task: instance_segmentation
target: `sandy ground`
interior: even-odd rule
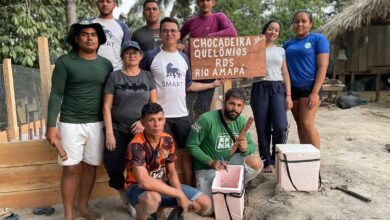
[[[390,188],[388,184],[390,180],[390,103],[370,104],[345,110],[327,107],[320,107],[317,118],[317,124],[321,137],[321,157],[324,165],[321,171],[322,179],[322,187],[320,191],[308,193],[304,192],[283,192],[277,187],[274,174],[261,174],[246,187],[246,196],[245,219],[265,219],[269,220],[280,219],[307,220],[312,219],[316,220],[361,219],[390,219]],[[98,211],[104,215],[105,219],[113,219],[118,220],[131,219],[127,211],[122,208],[119,198],[110,198],[90,202],[92,209]],[[31,214],[31,209],[20,209],[14,210],[20,215],[21,219],[39,220],[44,219],[62,219],[63,210],[61,205],[55,205],[56,212],[51,217],[41,216],[35,216]],[[363,202],[338,190],[332,190],[331,186],[346,185],[350,189],[372,199],[370,203]],[[289,113],[290,130],[288,143],[298,143],[296,127],[291,115]],[[212,219],[210,218],[202,218],[194,214],[188,214],[185,219]],[[245,116],[253,115],[248,105],[244,111]],[[251,131],[254,141],[257,137],[253,125]]]

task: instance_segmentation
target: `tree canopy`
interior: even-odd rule
[[[0,24],[0,59],[11,58],[13,63],[28,66],[37,66],[37,45],[36,40],[38,36],[45,36],[48,38],[51,56],[53,60],[69,49],[65,43],[65,38],[67,31],[67,16],[74,16],[69,11],[68,4],[73,4],[77,10],[77,20],[94,16],[97,14],[95,0],[26,0],[22,1],[2,0],[0,4],[0,18],[2,22]],[[226,0],[222,1],[218,1],[213,11],[220,11],[225,13],[232,21],[240,36],[260,34],[263,23],[270,19],[274,19],[279,20],[282,24],[282,30],[280,38],[280,43],[292,36],[292,32],[290,26],[293,15],[297,10],[306,9],[313,13],[314,21],[314,26],[317,28],[325,22],[328,17],[340,11],[351,0],[312,0],[308,1],[296,0],[247,0],[243,1],[231,0]],[[175,2],[171,15],[177,18],[181,22],[185,21],[190,15],[197,14],[197,7],[193,7],[196,0],[161,0],[160,6],[163,13],[167,5]],[[144,25],[142,14],[142,6],[143,0],[136,0],[134,5],[128,14],[120,17],[129,25],[132,31]],[[329,10],[325,13],[325,7],[333,7],[333,10]]]
[[[65,37],[68,30],[66,20],[66,6],[63,0],[28,0],[22,1],[2,0],[0,7],[0,18],[2,21],[0,24],[0,59],[11,58],[13,63],[25,66],[37,66],[37,36],[47,36],[50,49],[51,57],[55,58],[64,53],[67,48],[65,41]],[[76,0],[79,17],[86,17],[91,16],[96,13],[94,9],[95,0]]]

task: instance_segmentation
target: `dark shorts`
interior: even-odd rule
[[[314,86],[309,86],[307,87],[291,87],[291,93],[293,102],[294,101],[298,100],[302,98],[307,98],[311,94],[313,87]],[[321,94],[322,88],[319,93],[321,100]]]
[[[130,187],[127,191],[127,197],[134,208],[137,203],[138,203],[140,198],[145,191],[145,190],[141,189],[138,184],[137,184],[130,186]],[[187,198],[190,202],[190,208],[192,204],[192,203],[202,195],[202,192],[197,189],[187,185],[183,184],[181,184],[182,191],[183,191]],[[177,198],[171,197],[161,194],[161,203],[160,207],[174,207],[178,206],[177,202]]]
[[[164,132],[168,133],[173,136],[177,144],[176,148],[185,148],[185,143],[191,129],[191,123],[188,115],[183,117],[175,118],[166,118],[166,122],[164,126]]]

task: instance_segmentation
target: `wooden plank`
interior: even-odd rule
[[[8,136],[7,131],[1,131],[0,134],[0,143],[3,142],[8,142]]]
[[[368,29],[369,48],[368,55],[368,66],[369,68],[384,67],[390,67],[390,47],[383,45],[387,45],[388,39],[390,35],[390,25],[374,25],[376,26],[364,27]]]
[[[380,98],[380,88],[381,90],[380,86],[381,82],[380,84],[381,80],[381,73],[377,73],[376,78],[376,89],[375,102],[379,102]]]
[[[5,193],[26,191],[59,188],[60,186],[60,180],[62,172],[62,166],[55,163],[50,163],[46,164],[41,164],[37,165],[16,167],[0,168],[0,180],[8,180],[6,181],[0,181],[0,193]],[[97,168],[96,182],[108,182],[108,177],[105,169],[102,165]]]
[[[358,66],[359,72],[366,72],[368,69],[368,65],[367,67],[368,61],[368,57],[370,56],[368,48],[369,44],[368,46],[368,27],[363,27],[361,30],[361,35],[359,41],[359,45]],[[370,45],[371,47],[371,44]]]
[[[22,124],[24,125],[20,125],[19,128],[19,140],[21,141],[25,141],[29,140],[29,124]]]
[[[258,35],[256,36],[222,37],[194,38],[190,38],[192,79],[196,80],[203,79],[213,79],[225,77],[230,78],[256,77],[265,76],[266,72],[265,61],[265,52],[266,44],[264,35]],[[173,68],[172,71],[172,78],[176,72]]]
[[[350,90],[354,91],[355,77],[355,72],[351,72],[350,86]]]
[[[46,37],[38,37],[38,54],[39,58],[40,76],[42,101],[43,113],[43,117],[47,119],[47,107],[49,95],[51,88],[51,79],[52,71],[50,63],[50,56],[49,52],[48,41]]]
[[[226,79],[228,80],[225,80],[223,88],[223,97],[227,91],[232,88],[232,80],[230,79]]]
[[[0,143],[0,152],[1,158],[0,163],[0,167],[9,167],[31,165],[36,164],[55,163],[57,160],[57,154],[54,148],[45,140],[35,140],[31,141],[27,141],[4,143]]]
[[[40,207],[45,206],[49,206],[62,203],[61,192],[60,188],[56,188],[52,189],[48,189],[27,191],[22,192],[4,193],[0,193],[0,207],[26,208]],[[118,195],[117,191],[109,187],[107,183],[103,182],[99,183],[95,183],[94,187],[92,192],[91,199],[95,199],[109,197],[113,197]]]
[[[8,127],[11,140],[16,140],[18,137],[18,128],[16,110],[15,94],[14,87],[12,68],[11,59],[4,59],[3,62],[3,71],[4,79],[5,93],[6,99],[7,113]]]

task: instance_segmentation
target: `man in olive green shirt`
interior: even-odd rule
[[[254,178],[260,171],[262,167],[262,162],[258,156],[254,155],[255,150],[255,146],[250,136],[249,132],[246,133],[245,138],[236,140],[238,147],[237,151],[233,155],[229,155],[234,142],[223,124],[225,122],[235,139],[241,131],[246,123],[246,119],[240,115],[245,105],[245,93],[240,89],[234,88],[226,91],[223,108],[220,110],[210,111],[202,114],[192,127],[191,131],[187,139],[186,146],[193,159],[193,166],[195,170],[196,184],[201,191],[211,197],[211,188],[212,182],[215,176],[215,171],[226,169],[227,164],[243,165],[245,169],[245,173],[244,177],[246,182]]]
[[[61,188],[66,220],[70,219],[74,219],[75,216],[90,219],[97,219],[101,217],[100,215],[91,211],[88,207],[88,201],[95,181],[96,173],[96,167],[102,163],[103,142],[102,97],[104,84],[108,75],[113,69],[111,62],[105,58],[98,56],[97,53],[98,47],[106,42],[106,38],[103,30],[101,24],[84,22],[72,25],[68,35],[67,41],[72,47],[71,52],[58,58],[52,77],[52,86],[48,106],[47,132],[46,136],[49,143],[56,147],[59,151],[58,163],[63,166],[61,182]],[[78,203],[78,213],[75,214],[73,208],[75,202],[77,183],[78,170],[81,169]],[[60,121],[57,128],[57,117],[60,112]]]

